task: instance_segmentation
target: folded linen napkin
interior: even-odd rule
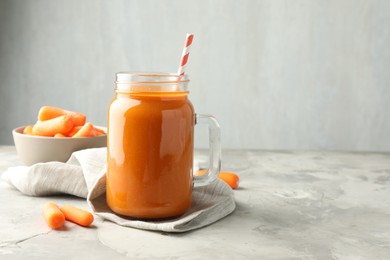
[[[195,187],[193,191],[193,202],[191,208],[183,215],[174,219],[146,221],[127,218],[117,215],[111,211],[106,203],[105,194],[106,180],[105,176],[106,162],[106,148],[93,148],[74,152],[70,158],[66,163],[55,162],[39,163],[29,167],[25,166],[10,167],[3,173],[2,178],[23,193],[32,196],[45,196],[57,194],[69,194],[84,198],[87,198],[87,202],[96,215],[123,226],[151,230],[155,230],[169,232],[183,232],[203,227],[212,223],[226,216],[235,210],[235,203],[232,190],[224,182],[217,180],[207,186],[199,187]]]

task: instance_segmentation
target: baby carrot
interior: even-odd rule
[[[94,220],[94,219],[93,215],[89,212],[75,207],[68,205],[64,205],[66,206],[61,206],[60,209],[65,216],[65,219],[68,220],[85,227],[91,225]]]
[[[73,127],[73,123],[69,116],[64,115],[59,117],[58,117],[44,121],[39,121],[34,125],[32,129],[32,133],[35,135],[46,136],[53,136],[58,133],[65,134],[70,131]]]
[[[44,217],[48,225],[53,229],[57,229],[61,228],[64,224],[65,220],[65,216],[56,204],[52,202],[49,202],[44,205],[43,210]]]
[[[218,173],[218,178],[222,180],[226,183],[233,189],[234,189],[238,188],[239,184],[239,178],[237,174],[230,172],[226,172],[222,171]],[[196,175],[198,176],[203,175],[207,173],[207,170],[199,170]]]
[[[220,172],[218,176],[218,178],[219,178],[224,181],[233,189],[234,189],[238,188],[239,184],[239,179],[238,175],[235,174],[231,172]]]
[[[56,137],[62,138],[67,137],[66,135],[59,133],[58,133],[53,136]]]
[[[38,114],[38,120],[41,121],[49,120],[50,119],[61,116],[61,115],[65,115],[65,111],[63,109],[49,106],[42,106],[39,111]]]
[[[31,125],[27,126],[23,129],[23,134],[29,135],[33,135],[32,130],[33,126]]]
[[[107,134],[104,132],[105,131],[96,127],[94,127],[93,130],[95,136],[99,136]]]
[[[93,130],[93,125],[91,123],[87,123],[81,127],[78,132],[77,132],[71,137],[89,137],[94,135]]]
[[[75,134],[80,130],[82,126],[74,126],[66,135],[69,137],[71,137]]]
[[[203,175],[207,173],[207,170],[203,169],[201,170],[200,170],[195,174],[198,176],[199,176]]]
[[[76,126],[80,126],[84,125],[86,121],[86,117],[84,114],[77,112],[70,111],[55,107],[49,106],[44,106],[42,107],[41,107],[38,113],[38,119],[39,121],[43,121],[58,117],[64,115],[68,115],[72,120],[74,125]]]

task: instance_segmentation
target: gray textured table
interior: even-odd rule
[[[50,200],[61,204],[70,203],[88,210],[86,202],[81,199],[69,196],[47,197],[29,197],[23,195],[3,181],[0,181],[0,259],[24,258],[33,259],[123,259],[127,258],[148,259],[152,258],[173,259],[355,259],[390,259],[390,153],[293,152],[279,152],[235,150],[223,152],[223,169],[237,172],[241,179],[240,188],[234,191],[237,204],[236,210],[229,216],[207,227],[186,233],[174,234],[146,231],[121,227],[96,217],[93,228],[83,228],[68,222],[64,231],[50,230],[45,223],[41,211],[42,204]],[[0,172],[19,163],[14,146],[0,146]],[[203,152],[197,151],[196,156],[202,156]]]

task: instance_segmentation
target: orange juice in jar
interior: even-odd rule
[[[116,94],[109,107],[108,136],[107,180],[106,195],[108,205],[117,214],[138,218],[149,219],[169,218],[179,216],[186,212],[191,207],[193,185],[206,185],[215,179],[220,167],[220,155],[219,126],[215,119],[210,116],[195,114],[193,106],[188,97],[187,85],[189,81],[186,75],[180,76],[169,74],[131,73],[117,73]],[[197,122],[209,124],[210,132],[210,167],[207,175],[193,178],[194,127]]]

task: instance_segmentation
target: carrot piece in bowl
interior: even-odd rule
[[[85,124],[86,120],[86,116],[83,114],[79,112],[75,112],[55,107],[49,106],[42,106],[38,113],[38,120],[41,121],[49,120],[60,116],[65,115],[69,116],[72,120],[74,125],[77,126],[81,126]]]
[[[79,129],[72,137],[89,137],[94,136],[93,130],[94,128],[92,124],[88,122]]]
[[[74,126],[66,135],[69,137],[71,137],[75,135],[82,127],[83,126]]]
[[[99,136],[106,135],[106,133],[104,132],[105,131],[96,127],[94,127],[93,130],[93,132],[95,136]]]
[[[54,137],[61,138],[66,138],[67,136],[63,134],[59,133],[58,133],[54,135]]]
[[[32,131],[33,135],[46,136],[53,136],[58,133],[65,134],[69,132],[73,127],[73,122],[69,116],[65,115],[51,119],[43,121],[39,121],[32,127]]]
[[[33,135],[32,130],[33,126],[31,125],[26,126],[23,130],[23,134],[29,135]]]

